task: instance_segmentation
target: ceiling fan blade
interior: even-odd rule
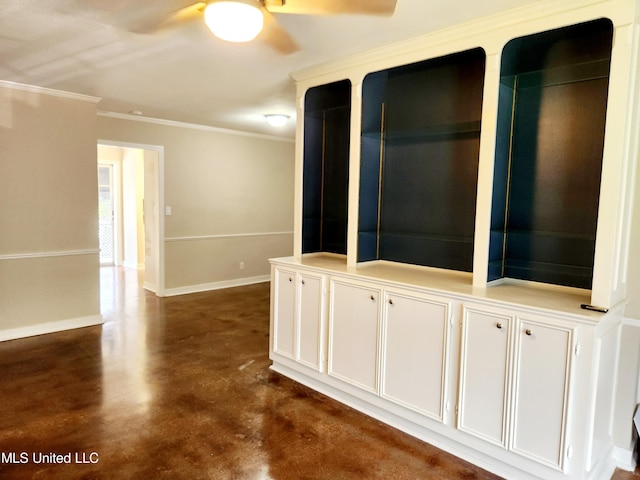
[[[390,16],[394,13],[397,0],[312,0],[264,0],[264,5],[271,13],[277,13],[318,15],[359,14]]]
[[[155,33],[178,25],[189,21],[203,18],[203,12],[207,4],[206,2],[196,2],[173,12],[163,20],[161,22],[149,25],[145,28],[143,33]]]
[[[279,26],[274,16],[264,8],[262,8],[264,19],[264,27],[258,38],[267,43],[278,52],[285,55],[293,53],[301,49],[299,46],[283,28]]]

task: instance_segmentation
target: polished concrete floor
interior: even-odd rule
[[[117,268],[102,268],[102,312],[106,322],[101,326],[0,343],[0,479],[210,479],[219,480],[384,479],[494,479],[499,478],[292,382],[268,369],[269,285],[263,284],[161,299],[140,289],[136,272]],[[614,479],[627,479],[621,471]]]

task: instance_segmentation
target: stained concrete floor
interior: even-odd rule
[[[140,289],[135,272],[113,268],[102,268],[102,312],[106,322],[100,326],[0,343],[0,479],[212,479],[219,480],[386,479],[495,479],[499,478],[280,376],[268,370],[269,285],[263,284],[161,299]]]

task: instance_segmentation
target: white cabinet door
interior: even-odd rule
[[[273,328],[273,351],[286,357],[295,358],[295,331],[296,311],[297,307],[296,302],[296,272],[284,269],[276,268],[274,273],[275,295],[273,318],[274,323]]]
[[[458,428],[492,443],[506,447],[508,422],[508,386],[510,359],[510,331],[513,318],[506,314],[492,312],[465,306],[463,309],[459,396],[458,409]]]
[[[560,469],[563,467],[565,433],[572,347],[573,343],[573,329],[565,326],[532,320],[523,320],[519,321],[515,341],[516,348],[515,363],[515,380],[513,414],[513,432],[511,449],[538,461]]]
[[[322,353],[324,349],[323,333],[325,324],[324,319],[325,312],[324,305],[324,276],[308,273],[301,273],[299,279],[299,293],[300,305],[297,325],[298,335],[298,361],[320,372],[323,372],[323,357]]]
[[[371,392],[377,393],[378,329],[379,306],[381,293],[378,289],[359,284],[333,279],[330,286],[329,351],[328,373],[332,376]]]
[[[381,395],[386,398],[423,414],[442,421],[444,409],[444,396],[446,389],[446,379],[450,304],[423,296],[408,295],[397,292],[385,292],[382,328],[382,350]]]

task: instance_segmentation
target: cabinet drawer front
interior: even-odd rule
[[[380,290],[355,284],[344,283],[339,281],[332,281],[331,286],[329,337],[329,375],[333,376],[371,392],[377,393],[378,325],[378,317],[380,298]]]
[[[449,310],[451,306],[447,303],[393,293],[386,293],[384,305],[382,344],[382,379],[381,390],[382,396],[440,421],[443,419]]]
[[[572,340],[572,329],[528,320],[519,321],[516,337],[516,352],[513,418],[513,435],[511,449],[536,460],[557,468],[562,468],[565,432],[565,424]]]
[[[458,428],[492,443],[506,447],[508,411],[508,374],[510,362],[509,336],[513,319],[509,315],[478,310],[466,307],[463,313]]]
[[[294,359],[295,320],[296,316],[296,273],[291,271],[275,269],[275,292],[274,313],[274,327],[273,350],[277,353]]]

